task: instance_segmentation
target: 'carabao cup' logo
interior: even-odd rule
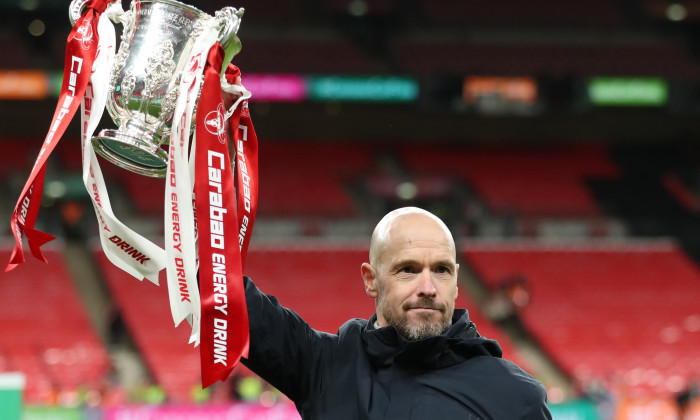
[[[226,142],[225,124],[224,115],[224,109],[223,104],[219,103],[217,110],[209,112],[205,118],[205,127],[208,132],[218,137],[220,143],[225,144]]]
[[[87,50],[89,49],[91,44],[94,42],[93,31],[91,23],[93,18],[91,18],[84,20],[80,27],[77,28],[74,38],[81,41],[81,45],[82,49]]]

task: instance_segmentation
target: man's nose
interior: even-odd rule
[[[428,268],[426,268],[421,271],[419,278],[418,293],[421,296],[435,296],[437,292],[434,284],[434,280],[432,276],[431,270]]]

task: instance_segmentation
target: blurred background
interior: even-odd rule
[[[260,145],[260,203],[246,271],[262,289],[302,315],[316,329],[333,332],[350,317],[368,318],[375,308],[362,289],[359,266],[366,260],[370,234],[377,221],[392,208],[415,204],[436,213],[449,225],[458,243],[461,291],[458,306],[467,308],[482,335],[499,340],[505,356],[545,383],[555,419],[700,419],[697,382],[700,373],[700,1],[635,0],[532,1],[414,0],[282,0],[250,1],[192,0],[187,2],[209,13],[228,5],[246,8],[239,35],[244,48],[234,61],[243,71],[243,84],[254,93],[250,106]],[[81,179],[79,128],[75,120],[50,159],[38,227],[59,237],[47,247],[48,265],[32,259],[0,278],[0,419],[299,418],[287,399],[241,366],[227,382],[201,390],[198,350],[187,345],[187,327],[173,329],[163,277],[160,287],[130,277],[108,263],[97,241],[97,223]],[[66,0],[0,0],[0,221],[0,261],[8,261],[11,250],[10,216],[47,131],[60,89],[66,38],[70,30]],[[163,181],[135,175],[101,160],[115,213],[132,228],[157,242],[163,238]],[[106,115],[99,128],[115,127]]]

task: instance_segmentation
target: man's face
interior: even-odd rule
[[[363,274],[368,295],[375,298],[379,326],[392,325],[406,340],[416,340],[432,335],[439,335],[450,325],[457,293],[457,278],[458,266],[455,260],[455,251],[453,241],[444,228],[428,216],[421,214],[407,214],[396,219],[392,224],[387,238],[382,244],[374,266],[363,265]]]

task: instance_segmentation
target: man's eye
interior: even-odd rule
[[[399,272],[404,273],[413,273],[413,268],[409,266],[406,266],[399,269]]]
[[[448,274],[451,272],[449,268],[445,266],[440,266],[436,268],[436,272],[442,274]]]

